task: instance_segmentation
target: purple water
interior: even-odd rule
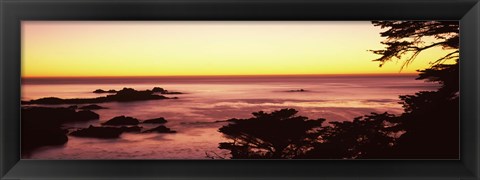
[[[22,100],[27,100],[45,97],[75,98],[104,96],[104,94],[95,94],[91,92],[96,89],[119,89],[126,87],[142,90],[161,87],[171,91],[178,91],[186,94],[165,95],[179,99],[156,100],[119,103],[115,102],[98,104],[109,109],[93,110],[100,115],[100,119],[84,123],[69,124],[65,126],[77,128],[87,127],[91,124],[97,125],[116,116],[123,115],[143,119],[163,117],[169,121],[166,126],[179,132],[175,134],[141,134],[123,133],[120,139],[109,140],[90,138],[81,138],[69,136],[69,141],[63,146],[41,148],[26,158],[37,159],[205,159],[207,154],[228,157],[227,152],[218,149],[218,143],[226,141],[217,130],[226,122],[213,122],[233,118],[246,118],[251,117],[251,113],[257,111],[271,111],[283,108],[296,108],[299,113],[312,119],[319,118],[325,118],[329,121],[345,121],[372,112],[382,113],[386,111],[397,114],[403,112],[397,96],[411,94],[421,90],[434,90],[438,88],[437,84],[414,80],[416,76],[318,76],[246,76],[224,77],[156,77],[92,78],[46,78],[24,79],[22,85]],[[305,92],[288,92],[304,88]],[[142,124],[146,129],[151,127]],[[54,105],[65,107],[69,105]]]

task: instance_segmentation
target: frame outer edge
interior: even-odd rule
[[[480,174],[479,176],[480,170],[480,131],[479,133],[480,127],[480,121],[478,109],[477,109],[476,130],[477,129],[475,136],[477,138],[476,145],[476,151],[477,149],[476,156],[476,169],[474,173],[475,177],[480,180]],[[480,44],[480,24],[477,22],[480,21],[480,2],[477,1],[477,2],[474,8],[476,12],[477,25],[476,28],[476,42],[477,48]],[[477,101],[476,99],[477,104],[477,108],[478,108],[480,103],[480,97],[478,94],[480,94],[480,73],[477,72],[477,82]],[[480,53],[478,48],[476,52],[476,56],[477,64],[480,60]],[[477,65],[477,70],[480,70],[480,65]]]
[[[462,45],[475,47],[477,48],[464,48],[460,47],[461,56],[473,57],[467,61],[461,61],[464,63],[460,63],[460,72],[461,76],[468,81],[462,83],[462,79],[460,79],[460,96],[462,97],[462,93],[464,94],[473,95],[473,97],[468,98],[461,98],[460,107],[464,106],[460,110],[461,114],[470,114],[474,117],[468,116],[469,119],[465,118],[461,121],[462,127],[460,134],[462,147],[464,149],[460,149],[460,154],[463,165],[469,171],[473,177],[471,179],[480,180],[480,131],[480,108],[480,53],[478,48],[480,44],[480,1],[477,2],[464,16],[461,20],[460,33],[460,37],[463,34],[469,34],[469,38],[463,38],[464,43],[459,43]],[[470,126],[465,125],[465,120],[471,121]],[[475,85],[470,85],[466,83],[474,81]],[[477,23],[472,24],[472,21]]]
[[[0,90],[0,159],[0,179],[3,179],[11,167],[15,166],[15,163],[9,162],[5,162],[6,154],[6,148],[4,145],[7,139],[6,137],[5,124],[5,92],[3,91],[7,82],[5,82],[8,74],[5,70],[8,68],[4,66],[6,60],[4,51],[7,46],[4,46],[6,43],[3,31],[5,27],[5,4],[12,2],[11,0],[0,0],[0,87],[2,87]],[[480,90],[480,80],[479,82],[480,74],[480,59],[479,61],[480,54],[478,49],[473,49],[469,51],[469,55],[474,56],[473,62],[468,65],[472,65],[469,69],[473,69],[471,76],[476,81],[474,87],[468,91],[475,95],[470,101],[474,101],[474,111],[475,125],[470,128],[480,129],[479,122],[479,112]],[[479,132],[475,131],[468,135],[475,135],[471,137],[476,144],[470,146],[475,147],[467,152],[475,151],[474,157],[470,156],[470,160],[463,162],[466,167],[472,174],[474,179],[479,179],[480,166],[479,151]],[[480,44],[480,25],[478,24],[467,26],[473,29],[469,30],[475,32],[473,37],[469,40],[469,44],[474,44],[476,48]],[[477,0],[475,5],[467,12],[465,17],[476,20],[478,22],[480,19],[480,4]],[[462,177],[457,179],[463,179]]]
[[[12,31],[12,26],[7,27],[7,24],[19,20],[12,11],[8,9],[8,6],[13,4],[7,0],[0,0],[0,179],[9,179],[8,174],[19,161],[18,155],[10,154],[18,149],[14,146],[8,146],[9,142],[17,140],[7,129],[20,128],[17,126],[11,126],[13,121],[7,121],[7,119],[9,112],[14,106],[7,106],[7,102],[15,98],[7,96],[5,95],[9,93],[14,92],[14,88],[8,83],[12,83],[9,79],[12,75],[12,71],[14,71],[7,61],[7,57],[11,57],[11,55],[16,53],[15,48],[16,50],[15,44],[8,46],[7,44],[16,38],[13,36],[7,36],[8,32]],[[10,58],[12,63],[15,58]],[[20,28],[18,27],[14,27],[13,30]],[[17,74],[12,76],[18,76]]]
[[[476,131],[472,132],[473,137],[472,137],[475,143],[474,148],[474,153],[475,157],[472,158],[472,162],[464,161],[466,168],[474,175],[475,179],[480,180],[479,172],[480,173],[480,142],[479,134],[480,126],[480,114],[479,110],[480,100],[480,72],[479,74],[480,66],[480,54],[479,49],[471,49],[475,52],[470,52],[474,57],[471,61],[475,63],[475,70],[470,73],[475,73],[476,86],[475,87],[475,109],[476,107],[474,123]],[[480,21],[480,2],[478,1],[467,13],[464,17],[471,16],[467,18],[472,18],[477,22],[474,27],[471,27],[474,32],[471,34],[475,36],[470,39],[472,40],[469,44],[473,43],[476,48],[480,45],[480,26],[478,22]]]
[[[473,167],[471,170],[476,179],[480,179],[479,172],[480,174],[480,118],[480,114],[479,110],[480,104],[480,72],[479,74],[480,66],[480,49],[474,49],[475,53],[474,54],[475,58],[474,61],[476,64],[476,71],[473,72],[476,74],[476,102],[475,100],[476,106],[475,106],[477,109],[475,115],[475,127],[476,131],[474,131],[475,145],[476,145],[475,150],[475,155],[473,163]],[[479,47],[480,43],[480,3],[478,0],[474,7],[470,10],[469,15],[470,12],[473,13],[474,18],[477,22],[474,29],[475,33],[474,32],[475,37],[473,38],[475,42],[475,47]]]
[[[4,125],[3,124],[4,119],[3,114],[3,106],[4,108],[3,101],[3,88],[0,88],[0,159],[4,159],[5,154],[4,151],[4,145],[5,141],[4,140],[5,136],[5,132],[3,130]],[[4,65],[3,64],[4,58],[3,47],[4,41],[0,41],[0,87],[4,87],[3,80],[4,76],[3,73],[3,69]],[[4,39],[3,33],[4,15],[3,7],[4,3],[4,0],[0,0],[0,40]],[[4,160],[0,161],[0,180],[6,173],[4,169],[5,167],[5,164]]]

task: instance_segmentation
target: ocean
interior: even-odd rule
[[[178,97],[178,99],[150,100],[146,101],[102,103],[98,104],[109,109],[92,110],[100,115],[100,120],[95,120],[79,123],[65,124],[66,128],[74,129],[97,125],[114,117],[122,115],[134,117],[141,120],[153,118],[164,117],[168,122],[164,125],[178,132],[173,134],[145,134],[123,133],[119,139],[107,139],[85,138],[69,136],[68,142],[62,146],[56,146],[44,147],[37,150],[28,157],[22,157],[28,159],[207,159],[213,156],[228,158],[228,152],[218,149],[218,143],[228,141],[217,130],[228,122],[217,122],[233,118],[250,118],[252,112],[261,111],[268,112],[285,108],[293,108],[299,111],[299,115],[306,116],[311,119],[324,118],[328,121],[348,121],[356,117],[374,112],[379,113],[387,112],[400,115],[403,111],[398,96],[412,94],[419,91],[438,89],[438,84],[415,80],[416,75],[357,75],[353,76],[345,75],[338,76],[330,75],[288,75],[284,76],[226,76],[133,77],[62,78],[30,78],[22,80],[22,100],[28,100],[46,97],[73,98],[98,97],[106,95],[91,93],[97,89],[106,90],[113,89],[119,90],[125,87],[143,90],[161,87],[171,91],[177,91],[185,94],[167,94],[166,97]],[[47,105],[58,107],[66,107],[70,105]],[[149,125],[141,124],[146,129],[154,127]]]

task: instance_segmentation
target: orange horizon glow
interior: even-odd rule
[[[374,26],[368,21],[316,21],[283,22],[279,21],[111,21],[22,21],[22,78],[70,77],[143,77],[172,76],[223,76],[308,75],[363,75],[418,74],[415,70],[428,68],[431,62],[448,53],[440,48],[432,49],[420,54],[414,62],[400,72],[403,60],[389,62],[380,68],[378,62],[371,61],[380,57],[367,50],[384,48],[380,42],[384,40],[379,33],[384,30]]]
[[[333,76],[373,76],[371,77],[380,76],[415,76],[419,74],[417,73],[373,73],[371,74],[260,74],[254,75],[256,74],[248,75],[175,75],[153,76],[141,76],[143,75],[135,76],[37,76],[21,77],[24,78],[34,79],[37,78],[147,78],[166,77],[171,78],[180,77],[178,78],[187,77],[270,77],[293,76],[306,76],[304,77],[313,76],[326,76],[324,77]]]

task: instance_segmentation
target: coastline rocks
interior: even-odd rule
[[[162,99],[168,99],[164,96],[158,95],[153,94],[153,92],[149,90],[143,91],[138,91],[131,88],[123,88],[123,89],[119,91],[114,95],[107,95],[107,97],[106,98],[111,100],[112,101],[126,102],[131,101],[147,100]]]
[[[60,108],[38,107],[22,107],[21,112],[21,130],[22,134],[21,139],[21,147],[22,155],[27,155],[36,148],[44,146],[59,145],[65,144],[68,140],[67,134],[69,132],[62,127],[64,123],[86,121],[98,119],[99,115],[93,112],[85,110],[77,111],[72,108]]]
[[[143,127],[137,126],[132,126],[126,127],[128,126],[123,126],[119,128],[124,132],[141,132],[142,128]]]
[[[21,146],[22,156],[27,155],[35,149],[40,147],[49,146],[57,146],[66,144],[68,140],[67,134],[69,132],[59,127],[37,126],[36,128],[32,127],[26,127],[22,126]]]
[[[64,104],[64,103],[65,100],[60,98],[54,97],[44,97],[46,98],[42,98],[34,100],[26,101],[22,101],[22,104]],[[71,106],[72,108],[76,106]],[[67,103],[66,103],[65,104],[69,104]],[[72,104],[74,104],[73,102]]]
[[[96,113],[89,110],[84,110],[76,111],[76,109],[69,108],[65,108],[59,107],[61,108],[39,107],[22,107],[21,116],[22,114],[22,125],[24,122],[26,123],[53,124],[60,125],[64,123],[71,122],[85,121],[99,119],[99,115]]]
[[[107,109],[107,108],[94,104],[90,104],[92,105],[83,106],[78,109],[91,110],[106,109]]]
[[[155,92],[157,92],[163,94],[184,94],[180,92],[168,92],[170,91],[163,89],[165,88],[155,87],[150,91]]]
[[[155,87],[151,90],[154,92],[158,92],[162,93],[166,91],[164,88],[156,87]]]
[[[115,117],[103,123],[102,126],[95,126],[91,125],[87,128],[77,129],[69,132],[67,127],[65,127],[65,123],[76,122],[82,122],[99,119],[99,115],[90,109],[100,109],[104,107],[93,104],[80,107],[74,106],[56,108],[50,107],[46,107],[26,106],[22,107],[21,116],[21,129],[22,133],[21,140],[21,149],[22,157],[27,157],[36,149],[44,146],[63,145],[68,142],[68,135],[79,137],[84,137],[106,139],[111,139],[120,138],[122,133],[174,133],[176,132],[162,125],[145,131],[143,127],[139,126],[140,121],[134,117],[122,116]],[[168,122],[162,117],[144,120],[142,123],[151,124],[162,124]]]
[[[80,129],[76,131],[70,133],[70,135],[80,137],[91,137],[108,139],[113,138],[118,138],[123,132],[124,131],[120,128],[114,127],[97,127],[90,125],[88,128]]]
[[[166,127],[162,125],[159,126],[145,131],[143,132],[146,133],[154,132],[159,133],[176,133],[176,131],[172,131],[171,129]]]
[[[93,91],[93,93],[116,93],[117,91],[112,89],[107,91],[100,89],[96,89],[98,90]]]
[[[111,119],[106,122],[102,123],[102,125],[137,125],[139,124],[139,120],[135,118],[126,116],[118,116]]]
[[[72,118],[71,119],[71,120],[76,121],[90,120],[95,119],[99,119],[99,115],[96,113],[89,110],[80,110],[82,111],[77,111],[75,116]]]
[[[296,90],[290,90],[286,92],[306,92],[306,90],[302,89],[298,89]]]
[[[55,104],[91,104],[109,102],[127,102],[136,101],[151,100],[168,99],[167,97],[160,95],[152,94],[155,93],[149,90],[143,91],[138,91],[131,88],[124,88],[113,95],[108,95],[103,97],[89,98],[81,98],[65,99],[54,97],[49,97],[43,98],[27,101],[22,101],[22,104],[48,104],[52,105]]]
[[[168,121],[166,120],[162,117],[161,117],[159,118],[145,120],[141,123],[156,124],[160,124],[165,123]]]
[[[169,91],[162,93],[163,94],[184,94],[181,92],[167,92]]]
[[[128,126],[116,127],[108,127],[102,126],[98,127],[90,125],[88,128],[85,128],[74,131],[70,133],[71,136],[82,137],[96,138],[107,139],[119,138],[122,133],[127,132],[134,132],[138,133],[141,132],[142,127],[136,126],[132,126],[126,127]]]
[[[214,121],[214,123],[225,122],[234,122],[241,121],[239,119],[235,118],[230,118],[232,119],[222,120],[218,120]]]

